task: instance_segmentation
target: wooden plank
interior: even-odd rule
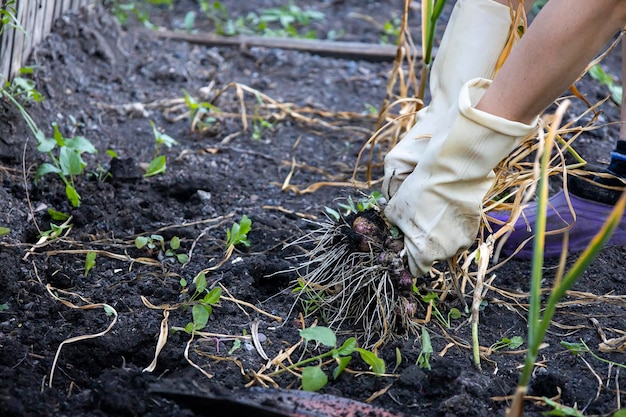
[[[36,16],[36,11],[38,4],[38,0],[31,0],[27,1],[27,5],[24,23],[25,35],[23,48],[22,53],[22,58],[20,62],[18,67],[12,70],[15,75],[19,69],[26,61],[29,57],[33,47],[34,43],[34,36]]]
[[[44,36],[50,33],[54,16],[54,1],[48,0],[44,2],[45,10],[44,15],[44,19],[43,28]]]
[[[10,67],[9,72],[9,77],[12,78],[20,67],[22,62],[25,43],[25,33],[21,30],[16,30],[11,51]],[[25,25],[21,22],[25,22],[28,9],[28,0],[22,0],[17,3],[17,19],[22,25]]]
[[[40,43],[45,36],[46,32],[44,30],[44,21],[46,9],[45,5],[46,1],[42,0],[38,0],[37,3],[38,3],[36,13],[35,26],[33,32],[33,48]]]
[[[87,2],[83,0],[72,0],[72,3],[71,8],[73,11],[77,11],[84,6]]]
[[[1,83],[9,79],[11,62],[11,54],[13,49],[13,45],[15,34],[15,30],[11,28],[7,28],[4,32],[2,38],[0,46],[0,77],[2,77]]]
[[[277,48],[302,51],[323,56],[328,56],[349,59],[359,59],[377,62],[393,60],[396,56],[398,46],[351,42],[329,41],[325,40],[290,38],[279,38],[256,36],[247,36],[243,35],[228,37],[221,36],[210,33],[199,33],[191,34],[164,30],[160,31],[152,31],[144,30],[144,33],[150,34],[169,39],[210,46],[237,46]]]
[[[52,29],[54,20],[70,10],[77,10],[84,5],[92,2],[95,0],[16,0],[15,7],[17,12],[16,17],[25,31],[9,28],[5,31],[0,39],[0,78],[9,79],[13,77],[29,57],[33,50]],[[7,0],[0,0],[0,6],[5,4]]]
[[[54,20],[55,20],[60,17],[62,13],[62,9],[63,5],[62,0],[53,0],[54,2],[55,7],[54,10],[54,18],[52,27],[54,27]]]

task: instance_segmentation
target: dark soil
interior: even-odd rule
[[[83,204],[73,209],[65,197],[63,182],[51,174],[34,183],[35,169],[46,160],[16,109],[4,101],[0,115],[1,225],[12,229],[0,242],[0,303],[9,307],[0,314],[0,415],[15,416],[167,416],[240,415],[242,408],[197,400],[209,396],[246,401],[252,376],[267,363],[248,341],[229,354],[235,343],[228,335],[250,334],[252,325],[258,324],[264,350],[271,359],[298,342],[298,328],[312,325],[315,317],[299,320],[301,309],[289,288],[298,276],[293,270],[310,247],[305,244],[284,246],[310,233],[325,218],[324,207],[334,207],[349,195],[358,200],[360,193],[348,186],[323,187],[306,194],[280,188],[287,178],[300,189],[321,181],[349,181],[358,154],[376,125],[367,106],[379,107],[383,100],[392,63],[345,60],[277,49],[198,46],[148,35],[137,23],[121,29],[107,13],[97,9],[62,17],[30,59],[36,69],[33,78],[46,100],[26,107],[46,135],[52,136],[51,122],[57,122],[66,138],[77,134],[90,139],[100,152],[85,157],[90,174],[76,177]],[[446,330],[434,319],[428,325],[434,350],[430,370],[415,366],[422,340],[413,336],[397,338],[378,349],[390,376],[344,373],[320,392],[362,401],[379,392],[371,404],[399,414],[419,416],[502,416],[515,387],[524,353],[492,352],[483,362],[482,371],[472,366],[469,326],[463,317]],[[600,336],[590,319],[595,317],[608,338],[620,337],[625,330],[626,263],[623,247],[605,248],[557,312],[532,382],[531,395],[557,397],[559,402],[583,410],[586,415],[610,415],[626,398],[622,390],[626,382],[614,367],[587,354],[576,358],[559,343],[583,341],[603,358],[623,364],[623,354],[598,352]],[[141,296],[156,306],[175,305],[190,295],[181,286],[181,277],[190,282],[199,271],[213,266],[206,276],[209,287],[223,286],[234,298],[254,305],[271,316],[224,299],[215,307],[205,331],[225,335],[195,340],[188,357],[210,375],[210,379],[189,364],[183,355],[190,335],[182,332],[171,333],[153,372],[141,372],[153,359],[164,311],[146,307]],[[488,293],[480,324],[481,346],[489,346],[505,337],[525,336],[526,325],[523,292],[529,289],[530,263],[512,260],[496,271],[495,290]],[[381,24],[401,16],[403,2],[323,1],[308,2],[307,7],[324,12],[325,19],[312,24],[319,39],[343,29],[342,40],[379,43],[382,31],[363,15]],[[227,116],[240,111],[236,90],[225,87],[233,81],[248,86],[280,102],[330,112],[353,112],[360,117],[329,119],[335,128],[286,117],[255,137],[253,121],[245,132],[240,118]],[[189,118],[173,121],[167,106],[148,107],[135,113],[112,107],[182,98],[183,89],[193,94],[210,85],[212,101],[223,113],[205,133],[191,132]],[[606,163],[617,136],[618,126],[611,124],[583,134],[576,149],[592,164]],[[182,250],[192,254],[186,266],[133,246],[136,235],[180,236]],[[180,0],[174,9],[152,9],[152,22],[173,29],[181,29],[186,11],[197,11],[197,29],[212,30],[193,0]],[[150,120],[179,143],[160,151],[168,157],[166,173],[144,179],[142,166],[156,155]],[[46,286],[58,297],[76,304],[106,303],[117,311],[118,321],[106,335],[63,345],[51,386],[49,377],[57,348],[68,338],[102,332],[114,320],[101,309],[74,309],[52,297]],[[239,245],[227,263],[216,267],[225,254],[226,230],[244,214],[252,220],[249,248]],[[63,238],[37,247],[39,231],[50,229],[49,207],[72,215],[72,228]],[[223,4],[234,17],[281,4],[272,0],[249,2],[225,0]],[[576,85],[592,104],[608,96],[608,90],[586,76]],[[184,327],[191,319],[191,311],[180,308],[170,312],[168,326]],[[619,108],[609,101],[601,106],[600,124],[618,121]],[[602,64],[611,75],[620,74],[621,57],[616,49]],[[299,379],[287,373],[274,379],[283,388],[300,388]],[[85,251],[100,250],[95,267],[85,275]],[[450,296],[438,307],[444,314],[461,303]],[[548,409],[540,402],[527,401],[528,416]],[[411,20],[415,41],[419,44],[419,14],[413,9]],[[575,98],[568,118],[581,114],[586,105]],[[249,117],[255,114],[256,99],[250,94],[245,100]],[[367,367],[356,355],[349,368],[366,372]],[[555,269],[555,263],[546,267],[547,286]],[[291,358],[309,355],[299,347]],[[119,158],[112,161],[106,150],[113,149]]]

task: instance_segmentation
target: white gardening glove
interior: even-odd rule
[[[478,77],[493,79],[496,63],[508,39],[512,25],[510,8],[492,0],[459,0],[455,5],[431,70],[430,82],[431,100],[430,105],[417,112],[414,126],[392,150],[385,157],[385,174],[382,189],[383,195],[389,200],[395,193],[400,185],[413,171],[425,152],[430,137],[441,131],[448,131],[458,114],[457,98],[462,85],[471,79]]]
[[[447,133],[439,133],[432,137],[426,153],[417,167],[402,184],[385,209],[386,218],[403,232],[411,273],[416,276],[426,273],[434,262],[447,259],[467,248],[474,242],[479,228],[482,200],[492,185],[494,177],[492,169],[518,145],[521,139],[535,131],[536,121],[529,125],[504,119],[478,110],[474,107],[490,84],[489,80],[478,78],[469,81],[461,89],[458,101],[459,114]]]

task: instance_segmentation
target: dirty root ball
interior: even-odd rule
[[[355,250],[363,252],[368,252],[372,250],[372,245],[376,245],[380,246],[385,239],[386,229],[384,222],[377,211],[373,210],[365,210],[365,211],[350,215],[346,219],[346,223],[351,227],[344,231],[352,242]]]

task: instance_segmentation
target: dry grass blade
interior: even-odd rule
[[[255,348],[261,357],[265,360],[270,360],[268,356],[265,352],[261,344],[259,336],[259,325],[258,321],[254,321],[251,326],[251,333],[253,344]]]
[[[150,365],[143,369],[143,372],[153,372],[156,367],[157,363],[158,357],[161,351],[166,344],[169,333],[168,320],[170,311],[175,310],[180,307],[178,304],[173,306],[167,304],[158,306],[153,304],[145,297],[141,295],[141,300],[145,306],[151,309],[159,310],[163,310],[163,318],[161,322],[159,335],[156,346],[155,353],[153,360]]]
[[[143,372],[153,372],[156,367],[158,358],[161,351],[166,344],[169,332],[168,322],[169,314],[169,310],[163,310],[163,320],[161,321],[159,337],[158,338],[156,347],[154,357],[151,363],[147,367],[143,369]]]
[[[224,357],[212,355],[202,351],[198,349],[194,349],[195,353],[199,355],[210,359],[217,362],[231,362],[233,363],[239,368],[241,375],[245,376],[246,374],[245,370],[241,361],[231,357]]]
[[[194,333],[192,333],[190,337],[190,338],[186,344],[184,352],[184,357],[189,364],[193,367],[199,371],[206,377],[209,379],[213,378],[213,375],[204,370],[201,366],[198,365],[190,359],[189,355],[189,351],[190,347],[194,340]]]
[[[91,252],[113,259],[121,261],[129,262],[132,264],[136,263],[145,265],[154,266],[161,266],[161,262],[156,259],[143,257],[133,258],[128,255],[117,254],[104,250],[82,249],[75,249],[73,250],[54,250],[46,251],[45,254],[47,256],[53,256],[63,254],[86,254]]]
[[[235,298],[231,294],[227,295],[221,295],[220,300],[230,301],[238,305],[247,307],[255,311],[260,314],[264,315],[278,322],[282,322],[284,318],[269,313],[257,307],[252,304]],[[220,284],[225,293],[229,294],[227,290],[223,285]]]
[[[113,315],[113,319],[106,329],[98,333],[78,336],[66,339],[60,344],[56,352],[52,365],[49,378],[48,386],[52,388],[53,379],[56,367],[62,348],[64,345],[80,341],[100,337],[108,333],[113,328],[117,321],[118,317],[117,311],[112,307],[105,303],[92,303],[87,300],[78,294],[67,291],[56,289],[49,284],[46,285],[46,289],[52,298],[70,308],[84,310],[100,308],[104,309],[107,315]],[[53,291],[56,291],[66,295],[77,297],[82,301],[89,304],[79,306],[57,296]]]

